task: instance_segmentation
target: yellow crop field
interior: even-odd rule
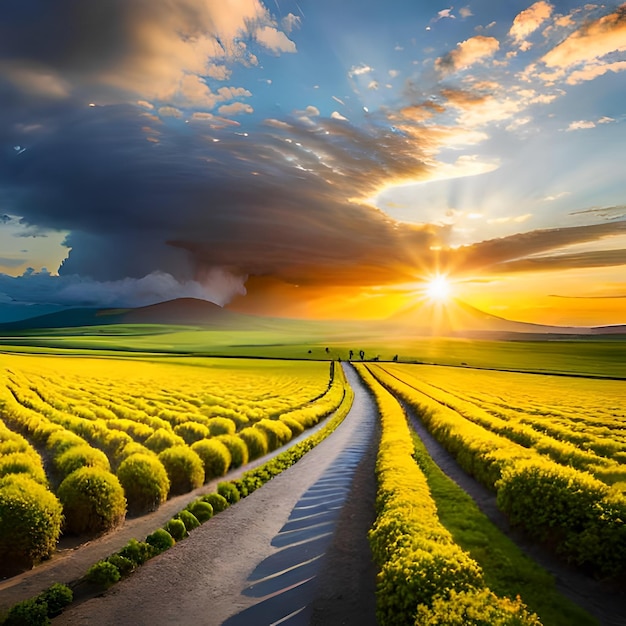
[[[344,399],[346,382],[340,367],[326,362],[198,358],[127,359],[4,354],[0,360],[0,510],[15,512],[15,520],[3,519],[25,541],[3,541],[0,550],[1,561],[24,567],[31,565],[51,554],[62,526],[64,533],[83,535],[106,531],[121,522],[128,511],[136,515],[156,509],[167,497],[195,489],[207,481],[283,445],[334,411]],[[34,529],[48,528],[46,536],[36,536]],[[19,522],[27,518],[29,529]]]
[[[425,476],[413,458],[414,449],[409,428],[403,410],[392,394],[383,387],[363,364],[356,364],[357,371],[376,399],[381,422],[381,437],[376,466],[378,487],[377,498],[377,518],[368,536],[375,560],[380,568],[377,577],[377,618],[380,625],[393,625],[403,623],[440,623],[437,612],[447,615],[465,594],[471,596],[465,600],[472,604],[474,613],[484,623],[491,619],[507,619],[507,623],[513,623],[528,626],[541,624],[537,616],[531,613],[518,597],[516,601],[498,597],[486,586],[480,566],[467,552],[463,551],[441,522]],[[430,608],[438,595],[442,605],[435,610]],[[444,588],[451,596],[450,601],[441,593]]]
[[[626,385],[624,381],[542,375],[431,366],[396,364],[385,366],[386,371],[408,382],[416,389],[460,413],[464,417],[525,446],[533,448],[560,463],[588,471],[608,485],[619,484],[626,491]]]
[[[623,574],[626,552],[625,520],[626,516],[626,465],[622,462],[624,451],[620,438],[624,423],[620,400],[623,396],[623,382],[531,376],[510,373],[476,372],[460,369],[386,364],[369,366],[370,371],[381,383],[412,408],[433,436],[454,456],[461,467],[496,493],[498,506],[514,524],[519,524],[540,541],[550,541],[571,560],[604,575]],[[577,427],[581,420],[590,424],[589,433]],[[598,399],[589,392],[593,386],[598,390]],[[589,396],[575,395],[586,387]],[[608,432],[595,428],[599,421]],[[563,393],[556,393],[561,382],[564,387]],[[537,405],[542,397],[546,405]],[[596,415],[595,406],[602,407]]]

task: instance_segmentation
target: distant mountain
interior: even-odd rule
[[[48,329],[117,324],[166,324],[237,330],[269,330],[279,333],[313,333],[317,336],[329,336],[339,333],[405,337],[432,336],[470,337],[491,339],[556,338],[567,336],[601,336],[626,334],[626,325],[595,327],[591,328],[551,326],[513,321],[483,312],[460,300],[452,300],[443,305],[427,303],[418,303],[402,310],[383,321],[316,320],[295,320],[284,318],[272,318],[249,315],[234,312],[207,301],[191,298],[181,298],[136,308],[84,308],[68,309],[11,322],[0,324],[0,333]]]
[[[387,319],[387,323],[399,334],[457,336],[495,338],[514,338],[523,335],[538,335],[543,337],[569,335],[582,336],[616,334],[626,334],[626,325],[598,327],[576,327],[545,325],[515,321],[484,312],[458,299],[454,299],[443,304],[431,303],[418,303],[402,310]]]
[[[212,302],[191,298],[181,298],[151,305],[134,308],[83,308],[69,309],[12,322],[0,324],[0,331],[17,331],[33,329],[62,328],[85,326],[120,324],[168,324],[219,327],[246,327],[256,318],[226,310]]]

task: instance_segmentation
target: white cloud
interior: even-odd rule
[[[268,49],[276,53],[282,52],[291,53],[297,52],[295,43],[288,38],[286,34],[272,26],[261,26],[255,32],[255,38],[259,43]]]
[[[288,15],[284,17],[281,21],[282,26],[287,33],[291,33],[295,29],[300,27],[301,23],[301,17],[295,15],[289,12]]]
[[[337,111],[333,111],[330,117],[333,119],[343,121],[348,121],[348,118],[347,118],[338,112]]]
[[[353,66],[348,73],[349,77],[359,76],[373,72],[373,68],[367,65],[363,64],[358,66]]]
[[[531,117],[524,117],[513,120],[510,124],[506,126],[506,130],[510,132],[514,132],[527,125],[531,121]]]
[[[571,122],[566,131],[570,131],[595,128],[596,125],[595,122],[588,120],[581,120],[577,121]]]
[[[571,192],[565,191],[554,194],[550,195],[549,195],[543,198],[543,200],[547,202],[551,202],[567,196],[571,195]]]

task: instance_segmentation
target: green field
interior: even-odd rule
[[[588,513],[604,539],[604,551],[575,535],[573,545],[587,545],[586,552],[572,556],[607,576],[620,569],[622,547],[604,521],[623,500],[625,443],[622,434],[626,342],[618,338],[502,341],[450,338],[386,336],[364,326],[290,321],[252,330],[151,324],[93,326],[16,333],[0,338],[0,359],[5,379],[0,390],[0,441],[4,444],[7,499],[29,493],[35,510],[46,497],[56,512],[54,533],[19,561],[9,541],[0,560],[16,565],[15,572],[51,555],[61,530],[61,510],[66,518],[66,531],[82,535],[114,528],[126,514],[126,505],[108,507],[117,517],[102,519],[92,529],[73,508],[73,499],[87,497],[81,478],[97,479],[123,495],[134,515],[151,511],[172,494],[187,493],[205,482],[268,452],[333,412],[345,399],[343,372],[335,360],[364,360],[374,377],[385,376],[385,385],[405,401],[447,435],[472,463],[465,470],[491,479],[490,489],[506,478],[515,487],[518,474],[531,462],[549,473],[548,481],[562,476],[583,486],[578,491],[564,488],[556,494],[568,504],[584,487],[603,507]],[[523,557],[466,503],[460,506],[457,494],[438,492],[414,448],[400,404],[389,395],[379,409],[390,407],[405,432],[406,457],[400,466],[396,442],[387,460],[393,489],[402,504],[418,479],[424,487],[419,511],[427,500],[432,514],[414,523],[437,531],[448,547],[441,553],[439,540],[425,552],[450,560],[450,580],[441,580],[441,588],[464,589],[463,574],[454,574],[459,566],[477,584],[471,603],[488,603],[481,610],[524,613],[524,604],[503,599],[518,594]],[[524,575],[523,599],[550,626],[595,623],[558,597],[547,574],[531,567]],[[412,595],[408,607],[411,623],[418,600],[430,605],[434,598]],[[406,616],[389,605],[389,623],[407,623]],[[532,521],[538,502],[533,494],[522,518]],[[379,608],[395,602],[393,594],[379,593]],[[420,560],[411,558],[409,564],[419,580]],[[394,484],[410,470],[416,476],[408,483]],[[142,471],[151,479],[135,493]],[[551,499],[542,506],[552,516]],[[462,523],[452,518],[462,507]],[[483,550],[483,544],[498,545],[496,550]],[[421,555],[421,531],[415,533]],[[191,469],[178,469],[184,459]],[[563,532],[576,535],[565,523]],[[509,575],[501,568],[511,562]]]
[[[100,353],[138,352],[162,354],[300,359],[348,359],[350,350],[354,350],[354,358],[359,359],[358,352],[363,349],[366,361],[378,356],[383,361],[391,360],[397,355],[399,361],[508,370],[621,378],[626,379],[626,341],[618,338],[604,339],[584,339],[499,341],[452,338],[409,337],[403,338],[371,334],[361,327],[290,321],[279,326],[252,330],[219,330],[194,327],[151,324],[95,326],[26,332],[0,338],[0,349],[4,351],[74,353],[83,354],[94,350]]]

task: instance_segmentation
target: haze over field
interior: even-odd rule
[[[0,321],[65,307],[140,306],[181,297],[201,298],[245,313],[314,318],[385,318],[416,304],[455,297],[491,315],[517,321],[562,326],[594,326],[626,323],[626,207],[625,200],[626,4],[473,0],[458,6],[395,1],[175,0],[166,4],[127,0],[91,3],[6,0],[0,32]]]

